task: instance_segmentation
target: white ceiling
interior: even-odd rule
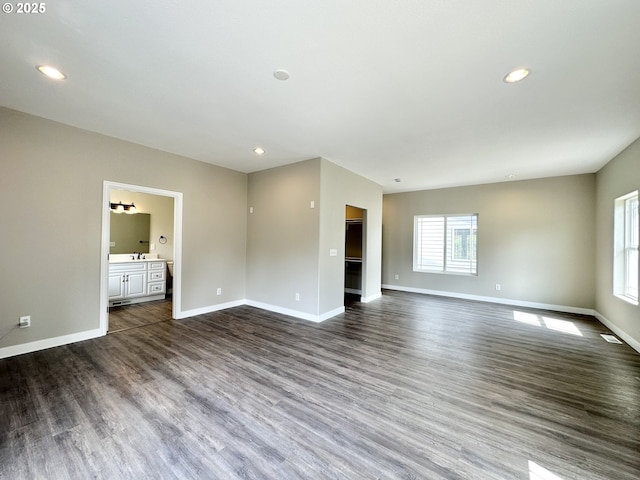
[[[0,105],[243,172],[250,172],[320,156],[381,184],[389,192],[507,181],[506,174],[516,174],[518,179],[595,172],[640,135],[640,0],[219,0],[201,1],[169,0],[59,0],[47,2],[44,14],[0,14]],[[36,72],[35,64],[52,64],[68,74],[65,81],[55,82]],[[506,84],[501,79],[510,70],[523,65],[531,70],[531,75],[520,84]],[[276,81],[272,72],[281,68],[290,71],[290,80]],[[251,151],[258,144],[267,151],[261,158]]]

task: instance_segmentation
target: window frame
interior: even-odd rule
[[[414,216],[413,249],[413,272],[469,276],[474,277],[478,276],[478,263],[477,246],[479,213],[469,213],[465,214],[427,214]],[[442,241],[430,246],[433,250],[443,250],[437,253],[436,266],[428,267],[420,259],[425,256],[419,253],[429,247],[422,245],[421,239],[424,235],[420,222],[424,219],[431,219],[435,220],[442,219],[442,228],[438,228],[437,235],[442,235]],[[466,236],[468,242],[467,253],[470,258],[460,259],[455,257],[455,242],[457,230],[465,230],[470,233]],[[469,262],[469,267],[467,271],[462,271],[461,267],[455,268],[455,262]],[[456,223],[468,217],[467,225],[457,225]]]
[[[638,252],[638,241],[640,236],[638,196],[638,190],[619,197],[615,200],[614,215],[614,244],[613,267],[613,292],[615,296],[634,305],[638,305],[638,283],[639,279]]]

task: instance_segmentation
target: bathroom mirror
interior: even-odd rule
[[[131,214],[111,212],[110,227],[110,254],[121,254],[137,252],[144,253],[149,253],[150,239],[150,214],[142,213]]]

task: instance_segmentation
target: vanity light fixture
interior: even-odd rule
[[[110,203],[110,209],[115,213],[122,213],[133,214],[137,213],[136,207],[135,206],[133,202],[130,204],[124,204],[121,202],[117,202],[119,203]]]
[[[39,72],[48,77],[55,80],[63,80],[67,78],[65,74],[53,67],[45,65],[36,65],[36,68]]]
[[[255,154],[259,155],[263,155],[265,152],[265,150],[261,147],[257,147],[253,150]]]
[[[528,76],[530,72],[527,68],[521,68],[510,71],[502,80],[506,83],[515,83],[519,82]]]

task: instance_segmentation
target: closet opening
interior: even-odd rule
[[[346,205],[345,214],[345,271],[344,288],[345,306],[353,303],[360,302],[363,290],[364,254],[365,224],[366,210],[355,206]]]

